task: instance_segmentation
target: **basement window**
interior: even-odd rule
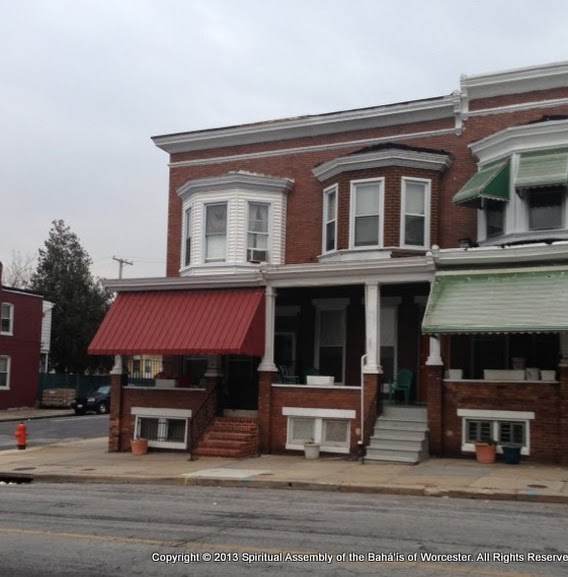
[[[174,409],[161,409],[146,407],[133,407],[132,412],[135,416],[135,434],[136,438],[144,438],[148,439],[148,446],[156,448],[179,449],[186,450],[188,441],[188,426],[191,415],[191,411]]]

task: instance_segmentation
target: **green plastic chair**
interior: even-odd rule
[[[395,381],[389,383],[389,390],[388,394],[389,402],[392,401],[393,394],[397,391],[402,391],[404,394],[405,404],[409,405],[409,398],[413,376],[413,372],[407,369],[403,369],[398,372]]]
[[[292,374],[291,367],[284,365],[276,365],[279,373],[280,379],[283,384],[300,384],[300,376]]]

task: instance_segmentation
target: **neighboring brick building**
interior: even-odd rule
[[[564,299],[564,276],[568,271],[568,203],[566,197],[568,158],[568,62],[461,79],[460,90],[446,96],[371,108],[154,137],[155,144],[170,155],[167,277],[110,281],[106,285],[120,294],[90,347],[93,354],[162,355],[171,380],[158,390],[129,385],[117,361],[110,438],[110,450],[125,450],[132,434],[147,435],[154,446],[191,449],[214,414],[247,415],[257,422],[260,451],[301,450],[305,439],[315,438],[325,452],[362,453],[373,432],[377,416],[389,416],[381,402],[386,386],[403,367],[413,372],[411,403],[427,407],[431,451],[451,456],[471,451],[474,436],[497,436],[501,442],[518,440],[529,457],[560,461],[568,451],[568,374],[559,359],[568,358],[568,313],[540,307],[543,300],[525,290],[543,290],[548,300]],[[238,454],[238,421],[232,421],[233,431],[215,444],[215,434],[207,435],[199,450],[213,454]],[[374,457],[404,460],[404,440],[390,434],[391,449],[380,439]],[[490,308],[483,305],[495,281],[504,287]],[[511,382],[513,357],[515,366],[527,365],[522,383]],[[445,379],[445,366],[463,370],[459,379]],[[424,456],[423,441],[414,459]]]
[[[31,292],[2,285],[2,266],[0,262],[0,301],[1,315],[0,338],[0,409],[6,409],[20,407],[33,407],[37,403],[40,363],[40,351],[42,343],[43,296]]]

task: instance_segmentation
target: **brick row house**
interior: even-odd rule
[[[155,145],[169,154],[170,172],[166,277],[106,281],[118,296],[91,345],[91,354],[115,354],[109,446],[112,451],[127,450],[132,436],[148,436],[150,446],[221,455],[302,450],[305,440],[318,441],[323,452],[364,456],[368,459],[416,462],[429,453],[450,456],[472,453],[474,440],[484,436],[522,444],[522,452],[530,459],[565,462],[568,454],[568,224],[568,62],[491,74],[461,77],[460,89],[450,95],[370,108],[153,137]],[[164,363],[159,378],[136,382],[128,374],[126,356],[159,355]],[[411,377],[408,397],[388,385],[403,372]]]
[[[44,308],[51,310],[52,305],[43,300],[42,295],[8,286],[2,285],[2,266],[0,262],[0,307],[1,311],[0,328],[0,409],[5,409],[35,406],[38,397],[39,375],[41,358],[49,354],[49,339],[51,328],[44,321]]]

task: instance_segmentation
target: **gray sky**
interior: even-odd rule
[[[152,144],[150,136],[291,116],[328,112],[445,95],[459,88],[459,74],[475,74],[568,60],[568,3],[564,0],[285,0],[0,0],[0,261],[9,264],[13,251],[31,255],[42,247],[54,219],[62,218],[70,225],[93,260],[93,274],[103,277],[117,277],[119,265],[111,259],[114,254],[135,261],[123,271],[125,277],[164,276],[168,178],[167,155]]]

